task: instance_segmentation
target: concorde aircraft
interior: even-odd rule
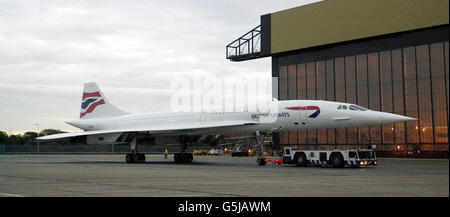
[[[66,122],[71,125],[84,130],[83,132],[55,134],[36,138],[42,141],[86,136],[87,144],[113,143],[122,142],[130,143],[132,153],[126,154],[126,163],[145,162],[145,155],[138,152],[136,141],[137,136],[144,134],[154,138],[156,144],[171,144],[176,143],[181,144],[181,151],[173,156],[176,163],[183,163],[192,162],[194,156],[186,151],[187,145],[200,139],[206,135],[236,133],[254,133],[258,144],[263,149],[264,137],[267,133],[278,132],[285,130],[306,130],[343,128],[374,125],[415,120],[418,119],[395,114],[371,110],[354,104],[317,100],[287,100],[279,101],[274,99],[266,109],[254,110],[245,109],[240,112],[157,112],[134,114],[130,114],[121,110],[110,103],[95,82],[84,83],[81,106],[80,119]],[[265,160],[261,154],[257,161]]]

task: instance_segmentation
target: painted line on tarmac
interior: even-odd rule
[[[0,193],[0,195],[8,196],[13,197],[26,197],[24,195],[10,194],[4,193]]]
[[[384,157],[382,158],[378,158],[376,159],[391,160],[395,160],[410,161],[417,160],[422,161],[420,160],[427,161],[425,160],[436,161],[448,161],[449,159],[433,158],[388,158]]]

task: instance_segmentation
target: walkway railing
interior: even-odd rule
[[[256,58],[261,57],[261,25],[259,25],[231,43],[226,46],[226,58],[232,61],[239,61],[252,59]]]

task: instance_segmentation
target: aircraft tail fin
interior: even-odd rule
[[[84,83],[84,86],[80,111],[80,119],[85,119],[103,117],[108,117],[124,115],[129,114],[119,109],[110,103],[104,95],[98,86],[95,82]]]

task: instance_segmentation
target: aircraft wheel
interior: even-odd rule
[[[193,161],[193,154],[191,153],[185,153],[186,155],[186,162],[190,163],[191,162]]]
[[[180,154],[179,153],[175,153],[174,155],[174,159],[175,163],[180,163],[181,158],[180,160]]]
[[[126,163],[144,163],[145,161],[145,154],[139,153],[130,153],[126,155]]]
[[[174,155],[174,159],[175,163],[189,163],[193,161],[193,154],[191,153],[186,153],[182,152],[184,153],[177,153]]]
[[[134,160],[132,155],[133,154],[129,153],[127,154],[126,155],[126,163],[130,163],[135,162],[132,160]]]
[[[133,162],[137,162],[135,163],[140,162],[140,154],[138,153],[134,153],[136,154],[132,154],[133,160]]]
[[[193,158],[192,153],[186,153],[184,152],[180,154],[181,158],[181,163],[188,163],[192,162]]]
[[[146,159],[145,154],[141,153],[137,153],[136,156],[137,154],[138,162],[143,163],[145,163]]]
[[[178,156],[180,157],[180,161],[181,163],[185,163],[186,161],[186,154],[184,153],[182,153]]]

